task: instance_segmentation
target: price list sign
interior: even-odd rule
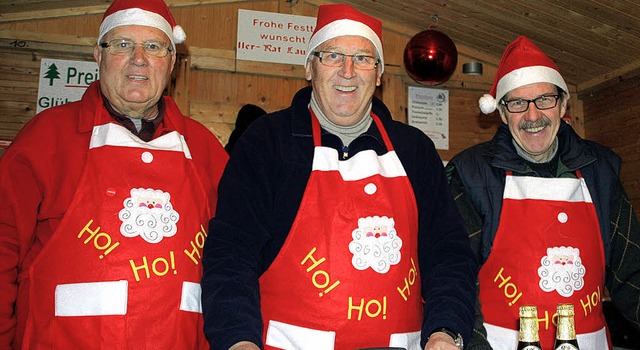
[[[437,149],[449,150],[449,92],[446,90],[433,89],[409,86],[408,95],[408,124],[418,128],[431,138]]]

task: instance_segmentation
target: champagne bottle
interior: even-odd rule
[[[574,308],[573,304],[559,304],[557,307],[557,316],[558,314],[556,337],[554,345],[554,350],[579,350],[579,348],[576,337],[574,318]]]
[[[538,333],[539,329],[536,306],[521,306],[519,310],[520,323],[519,334],[519,338],[517,350],[541,350],[541,347]]]

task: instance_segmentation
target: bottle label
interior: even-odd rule
[[[565,343],[564,344],[560,344],[559,346],[554,349],[556,350],[580,350],[575,346],[571,344]]]
[[[535,345],[528,345],[521,349],[523,350],[541,350],[541,348]]]

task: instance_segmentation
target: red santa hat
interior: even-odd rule
[[[479,104],[481,111],[485,114],[489,114],[496,110],[498,102],[510,91],[525,85],[544,82],[553,84],[559,87],[568,94],[567,86],[558,69],[551,59],[547,56],[536,46],[524,36],[520,36],[514,41],[508,45],[503,54],[497,70],[495,78],[489,94],[484,94],[479,100]]]
[[[348,5],[342,4],[328,4],[319,6],[316,27],[310,39],[304,63],[306,63],[310,56],[319,45],[331,39],[341,36],[360,36],[365,38],[372,42],[377,52],[382,70],[384,70],[384,62],[382,44],[382,25],[381,21],[377,19],[360,12]]]
[[[164,0],[114,0],[105,13],[100,28],[98,42],[100,42],[104,35],[117,26],[134,25],[153,27],[162,30],[169,38],[173,46],[182,42],[186,39],[186,35],[183,29],[176,22]]]

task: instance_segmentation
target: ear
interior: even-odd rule
[[[175,65],[177,58],[177,53],[174,51],[172,51],[171,56],[170,70],[169,73],[171,74],[175,67]]]
[[[100,66],[102,50],[100,49],[102,48],[97,45],[94,48],[94,53],[93,53],[95,61],[99,64],[97,65]]]
[[[380,67],[376,67],[376,86],[380,86],[381,84],[381,78],[383,73],[382,72],[382,68]]]
[[[568,102],[568,98],[566,98],[563,96],[561,104],[560,115],[561,117],[565,116],[566,110],[567,112]]]
[[[312,64],[311,60],[309,60],[306,62],[305,69],[305,77],[307,81],[311,81],[313,77],[312,70]]]
[[[498,105],[497,109],[499,113],[503,123],[508,125],[507,113],[508,113],[504,107],[500,105]]]

